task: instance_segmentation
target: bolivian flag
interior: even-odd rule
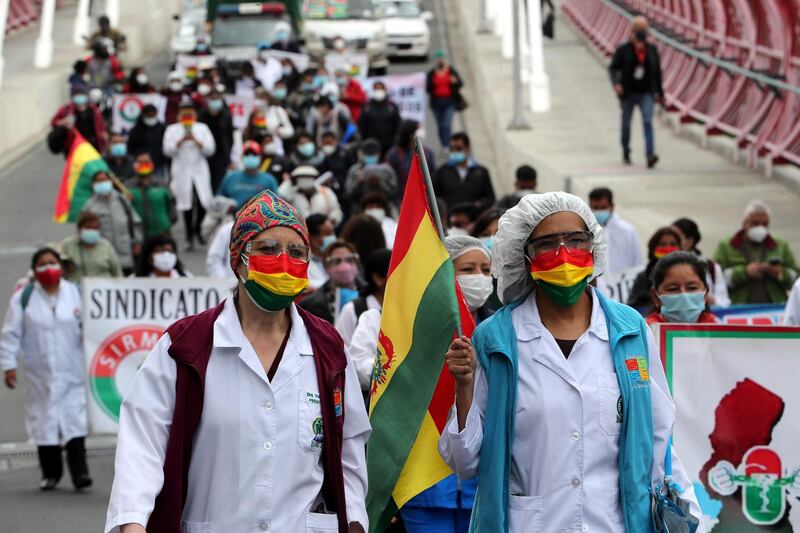
[[[109,171],[108,166],[96,149],[76,130],[73,130],[74,138],[62,174],[60,186],[55,202],[54,219],[57,223],[74,222],[77,218],[84,204],[92,194],[92,178],[99,170]]]
[[[385,294],[378,343],[378,354],[372,383],[370,417],[373,430],[367,450],[369,491],[366,502],[370,520],[370,531],[383,531],[391,518],[407,501],[452,473],[440,457],[437,445],[454,397],[453,381],[444,364],[444,356],[457,329],[459,318],[454,269],[433,221],[421,171],[419,156],[414,156],[401,208]]]

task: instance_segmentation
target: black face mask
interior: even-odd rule
[[[640,42],[642,42],[646,41],[647,35],[647,31],[645,30],[637,30],[634,34],[635,38]]]

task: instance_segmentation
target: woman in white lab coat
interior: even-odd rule
[[[621,531],[645,533],[653,532],[650,491],[663,481],[667,443],[676,415],[654,340],[640,315],[628,307],[608,300],[587,283],[603,271],[606,249],[603,231],[588,206],[576,196],[560,192],[526,196],[500,219],[493,249],[492,267],[501,300],[507,305],[480,325],[471,339],[464,337],[453,342],[445,360],[457,380],[455,407],[440,440],[440,454],[462,479],[480,475],[470,530],[501,532]],[[694,516],[701,517],[693,489],[676,454],[672,448],[673,479],[681,488]]]
[[[58,252],[44,247],[33,254],[32,265],[35,279],[20,287],[12,296],[0,334],[0,363],[5,374],[6,387],[16,388],[18,359],[21,359],[25,377],[23,389],[26,413],[26,425],[29,437],[37,446],[42,476],[41,490],[53,490],[59,482],[63,472],[61,444],[66,443],[67,461],[74,486],[78,490],[89,487],[92,483],[87,466],[84,440],[87,433],[86,392],[86,378],[81,337],[81,296],[76,285],[61,278],[62,269]]]
[[[355,370],[334,327],[300,309],[293,301],[308,285],[309,238],[304,220],[293,207],[267,190],[249,201],[238,213],[231,235],[230,260],[239,282],[234,295],[215,308],[173,323],[148,356],[122,405],[114,478],[105,531],[164,533],[180,531],[190,533],[261,531],[292,532],[364,532],[369,527],[364,502],[367,484],[365,446],[370,430]]]
[[[197,121],[196,111],[193,104],[188,100],[180,104],[178,115],[178,122],[167,127],[163,139],[163,151],[166,156],[171,158],[171,190],[176,200],[176,208],[183,213],[187,239],[190,249],[192,249],[195,235],[203,243],[200,227],[205,211],[213,196],[210,172],[207,159],[215,153],[216,148],[214,138],[208,126]]]

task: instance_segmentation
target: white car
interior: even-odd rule
[[[373,75],[384,75],[389,64],[386,36],[380,2],[376,0],[305,0],[303,10],[303,36],[307,53],[317,65],[325,65],[327,56],[338,52],[367,56],[368,68]]]
[[[388,52],[390,57],[412,57],[426,59],[430,51],[430,31],[427,23],[434,18],[430,11],[421,11],[417,0],[383,0],[383,5],[388,45]]]

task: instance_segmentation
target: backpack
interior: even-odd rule
[[[357,319],[366,311],[368,310],[368,306],[366,298],[359,296],[353,300],[353,304],[355,313]]]

